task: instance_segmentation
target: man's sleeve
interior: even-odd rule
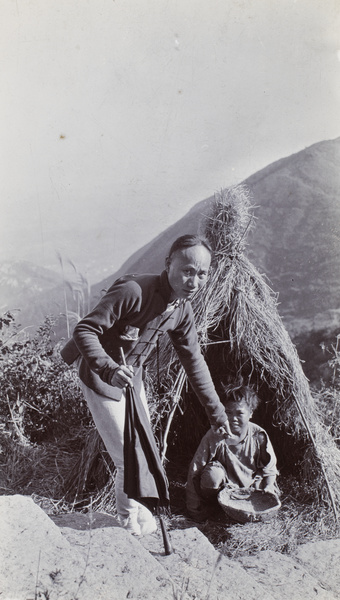
[[[140,303],[140,289],[137,283],[132,281],[115,284],[103,297],[94,309],[76,325],[73,335],[73,338],[80,352],[86,361],[91,370],[98,374],[105,383],[110,384],[113,374],[119,365],[106,353],[100,342],[100,337],[113,326],[115,322],[124,317],[132,311],[138,310]]]
[[[199,400],[205,409],[211,425],[219,426],[225,423],[226,419],[226,415],[224,407],[217,394],[207,365],[203,356],[198,342],[196,329],[191,305],[188,301],[185,305],[184,314],[180,324],[174,330],[169,332],[170,337],[180,360],[187,374],[190,383]]]

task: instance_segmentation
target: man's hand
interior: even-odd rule
[[[116,387],[123,388],[127,386],[133,387],[133,382],[132,380],[134,373],[133,367],[129,365],[120,365],[115,371],[111,379],[111,385]]]
[[[231,432],[229,422],[227,417],[225,421],[222,425],[218,426],[214,426],[212,425],[211,427],[214,432],[219,434],[223,436],[226,440],[231,440],[229,441],[236,440],[238,436],[234,436]]]

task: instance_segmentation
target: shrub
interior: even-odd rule
[[[53,344],[54,328],[58,319],[48,316],[31,339],[26,330],[20,329],[12,312],[6,312],[0,319],[0,421],[3,426],[22,441],[39,442],[54,439],[83,425],[87,425],[90,420],[88,411],[78,384],[77,374],[64,363],[60,355],[60,343]]]
[[[323,344],[323,351],[328,353],[332,356],[327,362],[331,375],[328,382],[321,380],[321,384],[315,392],[315,396],[317,401],[317,408],[321,419],[336,442],[340,447],[340,333],[336,338],[336,343],[331,345],[331,350]]]

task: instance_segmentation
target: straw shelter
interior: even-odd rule
[[[338,447],[320,418],[297,352],[279,315],[277,297],[266,281],[246,256],[247,235],[255,223],[254,210],[249,191],[245,186],[241,185],[217,193],[209,214],[202,218],[200,233],[208,238],[214,251],[213,268],[206,286],[192,303],[200,342],[217,389],[225,385],[237,387],[242,382],[253,386],[261,399],[260,407],[254,415],[254,420],[266,429],[273,443],[282,475],[293,475],[300,486],[309,491],[312,502],[330,506],[336,519],[340,498],[340,467]],[[179,465],[188,464],[201,438],[209,426],[205,413],[187,384],[186,375],[165,335],[160,341],[146,367],[145,381],[153,429],[158,441],[163,462],[171,454],[171,460]],[[91,441],[69,479],[69,483],[81,495],[90,472],[95,478],[96,464],[92,449],[97,448],[97,433],[93,430],[90,434]],[[105,497],[112,497],[112,478],[103,491]],[[102,507],[103,495],[95,497],[95,504]]]
[[[217,193],[210,212],[201,222],[201,233],[208,238],[214,251],[214,262],[211,276],[205,288],[193,302],[196,322],[202,347],[217,389],[222,385],[238,386],[242,381],[254,386],[262,402],[253,419],[266,428],[273,442],[283,472],[292,474],[321,502],[326,501],[336,515],[340,497],[340,472],[339,449],[318,416],[317,409],[295,347],[291,340],[279,315],[277,298],[265,279],[246,256],[247,234],[255,224],[254,210],[248,189],[243,184]],[[186,377],[170,345],[164,340],[156,352],[149,370],[149,396],[153,409],[153,424],[159,435],[163,458],[172,439],[176,438],[176,450],[180,448],[183,437],[193,452],[208,425],[203,411],[198,408],[186,385]],[[176,414],[177,406],[185,416]]]

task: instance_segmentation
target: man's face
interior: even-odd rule
[[[198,291],[206,282],[211,261],[211,257],[210,253],[206,247],[198,245],[174,252],[170,259],[167,262],[167,272],[170,285],[173,291],[171,296],[171,300],[179,298],[186,299],[190,299],[196,291]]]

